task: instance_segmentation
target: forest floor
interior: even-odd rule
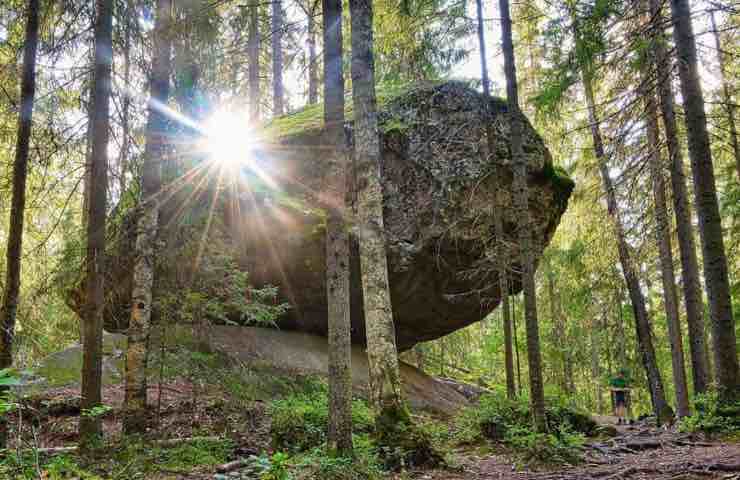
[[[149,396],[159,408],[152,408],[152,428],[146,439],[138,445],[122,435],[120,418],[123,390],[121,385],[107,386],[104,391],[104,402],[113,408],[103,416],[104,433],[108,447],[91,461],[72,456],[65,460],[53,459],[54,455],[37,455],[40,449],[64,447],[75,443],[79,411],[79,389],[74,387],[50,389],[24,406],[22,415],[13,417],[15,436],[10,451],[35,451],[25,465],[7,466],[5,471],[0,458],[0,477],[12,479],[42,478],[57,479],[143,478],[161,480],[206,480],[256,479],[248,468],[218,473],[219,468],[236,458],[259,456],[271,451],[268,401],[233,402],[226,394],[213,386],[194,386],[187,378],[169,379],[161,390],[154,384]],[[408,471],[387,476],[395,480],[419,479],[424,480],[591,480],[642,479],[678,480],[701,479],[740,479],[740,443],[710,441],[704,438],[640,424],[632,426],[618,426],[616,437],[588,441],[583,448],[584,462],[574,466],[523,466],[511,451],[495,450],[490,445],[460,448],[448,455],[456,465],[448,469]],[[176,448],[158,447],[167,439],[188,439],[215,439],[208,451],[177,444]],[[612,424],[612,417],[597,417],[601,423]],[[46,473],[52,471],[68,472],[57,476]],[[23,435],[17,435],[19,424]]]
[[[700,441],[662,429],[627,426],[619,426],[618,435],[606,441],[585,444],[584,463],[572,466],[559,466],[523,467],[509,454],[475,454],[460,452],[460,472],[441,471],[421,471],[412,473],[412,478],[431,480],[600,480],[635,479],[676,480],[711,479],[740,479],[740,443],[714,442]]]

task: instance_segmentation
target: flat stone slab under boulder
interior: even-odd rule
[[[217,351],[249,364],[271,368],[303,375],[317,375],[326,376],[328,371],[327,339],[320,336],[298,332],[274,330],[252,327],[224,326],[213,326],[210,331],[211,346]],[[449,415],[468,405],[469,401],[452,387],[437,380],[411,365],[401,361],[401,374],[405,396],[411,408],[430,411],[435,413]],[[353,387],[357,392],[365,393],[368,382],[368,368],[367,357],[364,347],[353,344],[351,361]]]

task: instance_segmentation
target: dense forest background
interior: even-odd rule
[[[697,215],[695,184],[687,108],[696,97],[683,98],[680,74],[685,54],[672,38],[671,9],[688,2],[588,0],[523,0],[510,6],[518,104],[551,151],[553,162],[575,181],[575,188],[555,234],[538,263],[534,280],[545,397],[560,397],[570,405],[596,414],[612,411],[608,380],[623,368],[633,384],[632,408],[635,414],[654,412],[652,373],[646,374],[634,295],[624,277],[632,276],[644,300],[655,356],[668,403],[680,410],[676,371],[683,368],[689,399],[697,390],[696,379],[718,386],[717,340],[712,332],[713,314],[706,271],[696,272],[700,296],[693,312],[686,312],[686,223],[676,225],[677,214],[689,220],[699,267],[705,264],[701,242],[714,242]],[[95,188],[100,169],[89,168],[97,148],[95,129],[102,111],[94,109],[96,58],[101,2],[4,0],[0,6],[0,255],[9,258],[14,173],[22,103],[23,59],[28,42],[27,19],[32,9],[38,16],[35,88],[26,185],[19,301],[13,346],[13,365],[21,370],[82,339],[84,327],[74,293],[88,269],[90,213],[107,214],[109,238],[126,221],[126,213],[151,193],[146,158],[158,152],[174,160],[162,167],[163,182],[176,181],[183,165],[197,164],[197,155],[230,155],[196,138],[198,133],[239,121],[272,128],[284,116],[306,122],[312,105],[323,104],[327,127],[332,127],[325,90],[328,83],[325,13],[319,0],[283,0],[247,3],[224,0],[185,0],[181,1],[117,0],[111,2],[111,64],[107,134],[107,189]],[[374,84],[378,97],[412,83],[459,79],[476,89],[511,100],[510,81],[508,97],[499,5],[461,0],[380,0],[373,2]],[[740,155],[737,132],[740,79],[740,5],[734,2],[691,1],[690,11],[711,151],[709,166],[714,176],[731,306],[723,327],[740,335]],[[504,306],[478,323],[400,354],[402,359],[429,373],[505,392],[507,387]],[[525,293],[509,297],[508,312],[513,323],[513,388],[526,398],[531,386]],[[158,309],[178,308],[179,319],[201,316],[223,323],[221,308],[194,294],[186,300],[155,297]],[[368,81],[352,69],[355,25],[348,6],[340,20],[345,36],[342,51],[333,53],[343,67],[347,99],[355,81]],[[244,313],[242,324],[269,324],[289,307],[274,304],[275,290],[254,290],[267,305]],[[206,263],[197,281],[208,287],[218,275],[229,275],[229,285],[246,289],[249,279]],[[701,332],[707,378],[695,375],[692,351]],[[665,125],[665,87],[675,95],[675,124]],[[170,140],[167,147],[151,143],[151,122],[157,122]],[[164,99],[165,118],[152,120],[158,94]],[[0,262],[0,291],[7,292],[8,265]],[[155,21],[168,7],[173,15],[165,30]],[[228,129],[212,136],[225,143],[240,133]],[[171,43],[171,58],[161,59],[163,37]],[[700,333],[686,317],[701,316]],[[689,190],[676,194],[677,177]],[[676,171],[675,155],[683,157],[682,171]],[[666,283],[666,267],[673,266],[673,280]],[[632,258],[630,272],[625,268],[624,255]]]

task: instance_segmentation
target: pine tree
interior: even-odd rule
[[[661,116],[663,121],[669,158],[669,166],[673,204],[682,269],[681,273],[689,336],[693,386],[696,393],[702,393],[707,390],[709,372],[705,339],[702,293],[699,278],[699,270],[686,181],[684,170],[683,154],[680,146],[674,106],[675,102],[671,84],[672,68],[662,36],[663,28],[662,1],[658,0],[649,0],[650,16],[652,25],[651,54],[655,69],[655,74],[660,101]]]
[[[278,116],[284,114],[284,98],[283,75],[283,46],[282,42],[283,32],[283,17],[282,4],[281,0],[272,0],[272,57],[273,79],[273,115]]]
[[[607,210],[612,222],[617,242],[619,257],[625,282],[627,286],[633,310],[638,345],[648,380],[654,411],[659,424],[670,420],[674,413],[666,401],[662,379],[658,367],[653,344],[650,323],[644,297],[640,288],[639,281],[626,239],[618,208],[615,190],[610,176],[594,100],[593,89],[589,73],[582,71],[582,80],[587,102],[589,120],[592,136],[595,155],[598,163],[607,202]]]
[[[699,221],[699,229],[702,247],[703,267],[712,324],[712,336],[716,379],[722,400],[730,402],[740,397],[740,372],[736,344],[735,323],[732,310],[728,272],[719,207],[718,203],[703,93],[699,78],[696,50],[689,0],[671,0],[674,39],[678,58],[678,67],[684,110],[689,154],[693,179],[695,203]]]
[[[352,57],[352,77],[354,112],[354,133],[357,204],[356,208],[359,237],[360,259],[370,381],[370,400],[377,418],[376,423],[397,417],[398,412],[405,412],[401,383],[389,286],[383,215],[383,194],[381,180],[380,143],[378,125],[373,52],[373,13],[372,0],[350,0]]]
[[[535,269],[530,224],[530,216],[528,204],[527,165],[522,146],[522,116],[519,106],[511,19],[508,0],[499,0],[502,28],[504,63],[510,124],[510,137],[512,161],[514,172],[514,199],[517,212],[518,223],[517,227],[520,246],[520,259],[522,266],[522,280],[524,296],[525,329],[527,336],[527,348],[529,367],[530,395],[535,426],[538,431],[542,432],[546,430],[545,408],[536,296]]]
[[[349,455],[352,451],[351,380],[351,364],[349,242],[349,232],[347,218],[349,211],[346,204],[347,192],[348,159],[344,129],[344,82],[342,58],[342,4],[340,0],[323,0],[324,46],[324,102],[325,144],[332,147],[332,165],[328,179],[326,255],[329,353],[329,417],[328,442],[330,450],[342,455]]]
[[[710,10],[710,17],[717,55],[720,77],[722,85],[723,105],[726,111],[730,141],[735,159],[736,167],[736,172],[740,182],[740,142],[738,139],[737,127],[735,121],[735,112],[736,104],[733,103],[730,86],[726,76],[725,56],[721,44],[719,32],[717,28],[714,10]]]
[[[92,143],[90,163],[90,181],[87,230],[87,244],[85,290],[84,335],[81,396],[81,411],[90,411],[101,404],[102,334],[103,327],[104,283],[106,230],[106,213],[108,179],[107,174],[107,159],[110,118],[109,109],[111,86],[113,0],[97,0],[97,14],[95,28],[95,59],[92,116]],[[85,446],[101,433],[101,422],[99,417],[94,415],[81,415],[79,428],[81,446]]]
[[[512,329],[509,305],[509,292],[507,268],[507,257],[500,203],[498,203],[499,192],[497,190],[496,195],[497,203],[493,205],[492,210],[496,246],[495,251],[499,291],[504,332],[505,356],[505,367],[507,390],[508,398],[516,398],[516,388],[514,378],[514,367],[512,341]],[[490,97],[490,83],[487,64],[486,49],[482,7],[482,0],[476,0],[477,16],[477,29],[479,45],[481,66],[481,75],[484,93],[486,98]],[[491,165],[496,160],[492,157],[495,151],[494,136],[489,120],[486,125],[487,151]],[[487,102],[486,108],[490,108],[490,102]]]
[[[36,64],[39,30],[39,0],[29,0],[27,5],[24,50],[22,72],[20,106],[15,155],[13,166],[12,193],[6,255],[5,287],[0,306],[0,370],[8,368],[13,364],[13,346],[21,280],[21,264],[23,231],[26,197],[26,185],[32,126],[32,119],[36,85]],[[0,417],[0,449],[5,447],[7,435],[6,419]],[[5,390],[0,387],[0,395]]]
[[[260,84],[260,51],[261,37],[259,29],[259,2],[256,0],[252,0],[248,6],[249,25],[248,44],[248,75],[249,97],[249,105],[250,121],[254,123],[260,120],[261,85]]]
[[[151,324],[155,260],[154,249],[158,230],[161,181],[161,167],[166,150],[166,137],[167,119],[160,106],[167,104],[169,93],[169,80],[171,73],[171,30],[172,0],[158,0],[155,30],[155,50],[152,67],[144,159],[142,170],[142,186],[137,225],[136,252],[133,277],[131,314],[128,331],[125,370],[125,405],[126,413],[123,424],[125,433],[145,432],[147,413],[147,389],[146,372]]]

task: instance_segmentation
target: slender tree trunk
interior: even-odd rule
[[[583,73],[583,82],[587,103],[595,154],[598,161],[604,189],[607,201],[608,213],[612,221],[617,241],[620,262],[632,305],[635,319],[636,334],[644,368],[647,375],[654,409],[658,423],[670,420],[673,416],[673,411],[666,401],[662,379],[658,368],[653,344],[649,318],[644,297],[640,288],[639,281],[630,253],[619,214],[615,191],[609,173],[609,169],[604,151],[599,124],[597,118],[593,93],[591,83],[588,75]]]
[[[602,321],[600,326],[593,315],[591,319],[590,338],[590,352],[592,384],[594,385],[594,390],[596,401],[597,413],[603,413],[603,402],[599,356],[600,349],[599,338],[599,333],[606,325],[606,315],[602,313]]]
[[[653,32],[652,47],[663,122],[669,155],[669,163],[674,211],[676,220],[677,234],[682,270],[682,281],[688,328],[694,390],[697,394],[707,391],[709,370],[706,358],[707,352],[704,337],[703,303],[699,277],[699,270],[692,224],[688,190],[684,173],[683,154],[679,143],[674,104],[674,97],[671,84],[672,68],[662,37],[663,29],[662,0],[649,0]]]
[[[315,17],[317,13],[317,9],[319,4],[319,0],[313,0],[308,15],[308,37],[309,59],[308,71],[309,75],[308,96],[308,103],[312,105],[318,103],[318,59],[316,45],[316,22]]]
[[[95,63],[94,76],[92,144],[90,174],[90,192],[87,229],[86,296],[84,319],[84,339],[81,396],[81,408],[83,412],[101,404],[101,377],[104,288],[106,213],[108,179],[107,174],[107,153],[109,138],[109,104],[111,88],[113,0],[97,0],[97,16],[95,28]],[[95,437],[101,434],[101,418],[90,415],[81,415],[79,428],[81,446],[87,445]]]
[[[350,0],[352,57],[352,78],[354,113],[354,148],[357,182],[357,216],[361,270],[369,368],[370,402],[375,412],[377,429],[381,430],[386,422],[405,412],[401,383],[389,286],[383,215],[383,193],[381,183],[380,147],[375,90],[372,23],[373,19],[372,0]]]
[[[258,0],[252,0],[248,7],[249,19],[248,54],[249,109],[250,113],[250,121],[255,122],[259,121],[260,115],[260,103],[261,99],[260,80],[260,48],[261,38],[259,30],[259,4]]]
[[[33,106],[35,97],[36,75],[36,62],[39,26],[39,0],[28,0],[27,10],[20,103],[17,138],[12,179],[12,194],[6,255],[5,288],[0,306],[0,370],[11,367],[13,360],[13,347],[15,327],[21,280],[21,262],[23,229],[25,209],[25,196],[32,123]],[[4,448],[7,440],[7,425],[4,417],[0,417],[0,449]],[[4,389],[0,387],[0,395],[4,394]]]
[[[512,349],[512,331],[509,307],[507,264],[506,260],[507,256],[499,198],[500,189],[497,187],[496,200],[492,208],[492,213],[496,246],[495,252],[499,289],[501,300],[502,317],[504,330],[505,358],[505,368],[507,388],[507,397],[516,398],[516,387],[514,381],[513,354]],[[488,71],[482,5],[482,0],[476,0],[477,16],[477,29],[479,44],[481,67],[481,75],[484,93],[486,97],[490,97],[490,83]],[[492,166],[495,161],[494,154],[495,150],[494,137],[490,122],[489,120],[486,124],[487,152],[489,157],[488,162]],[[486,108],[490,108],[490,102],[487,102]]]
[[[737,127],[735,121],[735,105],[732,100],[730,86],[727,80],[726,75],[724,53],[721,45],[719,33],[717,28],[714,10],[710,10],[710,15],[712,28],[714,35],[715,45],[717,52],[720,76],[722,84],[723,96],[723,104],[726,110],[730,137],[730,143],[732,147],[736,163],[736,172],[738,176],[738,180],[740,180],[740,143],[738,139]]]
[[[156,263],[154,253],[158,227],[161,180],[161,166],[165,155],[167,119],[157,106],[167,103],[169,95],[169,80],[171,73],[171,38],[170,29],[172,10],[172,0],[158,0],[155,30],[155,47],[150,88],[150,96],[142,177],[142,188],[137,227],[136,250],[133,277],[131,314],[129,323],[125,370],[125,414],[123,425],[125,433],[145,433],[147,416],[147,384],[146,371],[149,349],[149,337],[151,329],[152,295]]]
[[[329,342],[329,400],[330,416],[328,438],[330,450],[343,455],[351,454],[353,448],[352,440],[351,393],[351,358],[349,270],[349,232],[346,217],[350,214],[346,204],[347,192],[348,159],[344,129],[344,79],[342,65],[342,4],[340,0],[323,0],[324,21],[324,112],[326,144],[334,147],[332,172],[329,176],[326,256],[327,260],[327,287]]]
[[[666,189],[659,147],[660,143],[657,108],[655,97],[651,91],[646,91],[642,93],[646,104],[647,144],[650,149],[648,161],[653,182],[654,209],[656,220],[656,236],[659,252],[665,311],[671,349],[672,370],[675,389],[677,413],[679,417],[689,416],[689,406],[688,393],[680,318],[678,308],[678,297],[676,289],[672,248],[670,235],[671,229],[666,204]]]
[[[516,384],[517,390],[517,394],[521,395],[522,384],[521,375],[521,367],[519,350],[518,331],[516,320],[516,312],[515,308],[516,302],[516,297],[513,297],[510,303],[511,305],[511,315],[513,331],[513,336],[515,352],[516,364],[516,371],[517,379]]]
[[[732,401],[740,397],[740,369],[738,362],[735,326],[731,303],[727,264],[709,140],[702,88],[700,84],[689,0],[671,0],[674,39],[678,58],[678,68],[684,107],[689,153],[693,178],[695,201],[698,215],[705,280],[712,323],[713,348],[717,383],[723,401]]]
[[[547,279],[548,283],[547,288],[550,301],[550,311],[551,319],[554,331],[553,340],[562,363],[561,388],[563,392],[571,395],[575,393],[573,374],[573,368],[570,356],[568,338],[567,340],[566,325],[562,312],[561,300],[559,292],[555,289],[555,280],[553,272],[548,265]]]
[[[283,76],[283,53],[282,49],[283,25],[283,21],[282,0],[272,0],[272,34],[273,86],[273,115],[278,116],[284,114],[284,99]]]
[[[512,160],[514,172],[514,195],[517,212],[520,249],[520,258],[523,269],[522,279],[524,294],[524,305],[530,385],[530,395],[535,427],[539,432],[546,431],[545,409],[536,296],[535,273],[531,233],[531,225],[528,204],[527,165],[522,146],[522,136],[521,113],[519,107],[511,20],[508,0],[499,0],[501,16],[505,73],[507,86],[507,94],[510,122],[510,136]]]
[[[123,75],[124,89],[122,103],[122,117],[121,121],[122,139],[122,144],[119,156],[119,190],[122,197],[125,193],[127,182],[126,175],[128,168],[128,163],[130,152],[130,123],[131,97],[132,93],[128,89],[130,88],[131,66],[131,28],[132,16],[135,16],[135,9],[132,4],[132,0],[126,0],[125,5],[126,9],[124,15],[124,49],[123,53],[124,69]]]

